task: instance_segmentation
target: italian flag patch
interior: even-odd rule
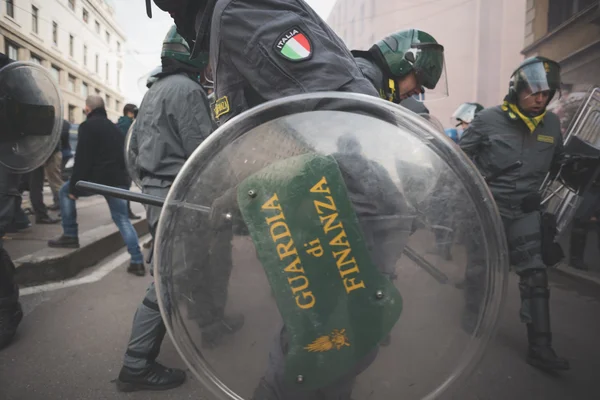
[[[310,58],[312,54],[312,48],[311,43],[307,36],[300,29],[295,27],[280,36],[275,45],[276,51],[283,57],[288,60],[295,61],[302,61]]]

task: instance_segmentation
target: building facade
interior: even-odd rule
[[[461,103],[476,101],[487,107],[500,104],[507,92],[510,75],[523,58],[521,53],[524,37],[526,0],[437,0],[433,1],[405,0],[337,0],[328,19],[329,23],[350,49],[367,49],[377,41],[394,32],[404,29],[414,28],[426,31],[434,36],[445,48],[446,67],[448,76],[449,96],[445,99],[428,101],[425,93],[425,103],[430,110],[447,128],[452,126],[451,115]]]
[[[59,84],[63,96],[64,118],[73,123],[81,123],[85,118],[84,109],[86,97],[91,94],[98,94],[104,98],[109,118],[115,122],[122,113],[124,98],[120,90],[122,75],[123,59],[126,37],[116,22],[114,9],[104,0],[5,0],[0,2],[0,49],[11,58],[21,61],[33,62],[48,68]]]
[[[561,67],[561,79],[564,85],[563,91],[568,92],[586,91],[591,85],[600,85],[600,0],[527,0],[527,12],[524,55],[528,57],[539,55],[550,58],[560,63]]]

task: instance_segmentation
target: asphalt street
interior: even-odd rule
[[[117,393],[114,383],[120,368],[134,313],[151,279],[133,277],[126,273],[127,253],[119,254],[71,281],[38,288],[27,288],[22,297],[25,315],[15,342],[0,353],[0,399],[20,400],[55,399],[212,399],[191,374],[185,385],[175,390],[160,392]],[[486,350],[484,357],[458,391],[444,397],[463,400],[546,399],[600,399],[600,287],[554,273],[551,277],[555,350],[571,360],[572,370],[558,374],[544,373],[529,366],[524,360],[526,349],[525,329],[518,320],[518,293],[516,277],[511,276],[507,304],[501,318],[497,334]],[[454,331],[452,314],[456,310],[452,302],[456,296],[447,288],[433,296],[419,295],[419,309],[438,314],[440,318],[428,318],[411,309],[410,300],[415,299],[425,278],[406,267],[399,279],[411,277],[411,284],[401,288],[407,304],[401,320],[407,326],[412,323],[420,327],[419,336],[403,337],[401,324],[392,336],[392,345],[382,349],[376,362],[360,377],[353,396],[354,400],[418,398],[418,386],[427,387],[431,382],[426,372],[446,374],[451,357],[461,356],[442,349],[461,349],[460,335]],[[261,354],[273,331],[266,316],[275,310],[265,308],[248,317],[246,328],[250,333],[225,349],[205,352],[206,359],[213,364],[220,376],[235,376],[245,393],[252,385],[252,381],[264,372],[266,354],[254,360],[252,354]],[[169,366],[187,368],[168,338],[164,344],[159,360]],[[237,286],[231,301],[241,307],[251,294],[242,292]],[[382,374],[386,375],[389,391],[368,388]],[[266,305],[271,300],[269,293],[261,293]],[[233,271],[232,284],[241,280]],[[259,279],[246,285],[259,285]],[[402,390],[401,397],[394,394],[396,390]]]

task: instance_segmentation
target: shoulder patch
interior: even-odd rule
[[[554,144],[554,137],[545,135],[538,134],[537,139],[540,142]]]
[[[227,96],[224,96],[215,101],[214,106],[214,114],[217,119],[221,116],[230,112],[230,108],[228,98]]]
[[[298,27],[293,27],[280,35],[274,45],[275,52],[286,60],[296,62],[308,60],[312,57],[313,51],[311,42],[308,36]]]

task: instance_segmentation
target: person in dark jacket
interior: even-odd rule
[[[88,119],[79,126],[78,139],[72,176],[62,187],[59,195],[62,218],[63,234],[58,239],[47,242],[50,247],[71,248],[79,248],[76,206],[75,201],[81,196],[87,195],[76,188],[76,184],[80,179],[110,186],[128,189],[130,184],[125,165],[123,148],[124,144],[124,137],[116,126],[107,117],[103,99],[97,95],[87,97],[85,111]],[[127,271],[142,277],[145,273],[143,259],[137,234],[128,217],[126,200],[105,196],[113,220],[117,226],[126,244],[132,260]]]
[[[133,104],[129,103],[124,106],[123,111],[123,116],[120,117],[116,125],[121,131],[125,138],[138,113],[138,107]],[[128,213],[129,218],[133,220],[137,220],[141,218],[133,213],[131,209],[130,203],[131,202],[127,201]],[[130,180],[129,188],[131,185],[131,178]]]
[[[129,103],[124,106],[123,111],[123,116],[120,117],[117,123],[117,126],[121,131],[124,135],[126,135],[135,118],[137,117],[138,107],[133,104]]]

